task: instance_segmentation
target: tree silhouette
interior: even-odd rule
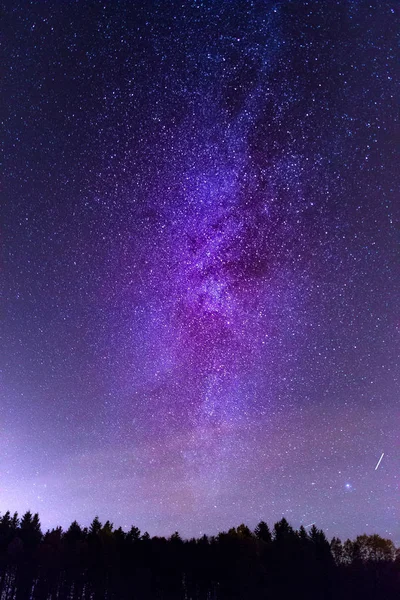
[[[267,544],[270,544],[272,540],[272,536],[269,528],[266,522],[265,521],[261,521],[256,527],[254,532],[257,538],[263,542]]]
[[[262,520],[253,532],[244,523],[214,537],[185,540],[176,531],[169,538],[151,537],[134,526],[127,532],[107,521],[103,525],[96,516],[88,528],[82,528],[75,520],[65,532],[59,527],[42,534],[38,515],[27,511],[20,519],[8,511],[0,517],[0,600],[169,600],[266,600],[274,598],[308,600],[392,600],[400,598],[400,554],[392,542],[377,535],[363,535],[343,543],[336,537],[329,543],[324,532],[314,525],[308,533],[303,526],[296,531],[284,517],[271,528]]]

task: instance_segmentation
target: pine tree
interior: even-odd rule
[[[102,525],[100,521],[98,516],[96,516],[93,520],[89,527],[89,534],[92,536],[96,536],[101,531],[102,527]]]
[[[256,537],[260,540],[268,544],[272,542],[272,536],[269,528],[266,522],[262,521],[260,521],[260,522],[256,527],[254,532]]]

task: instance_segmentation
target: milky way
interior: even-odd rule
[[[284,515],[294,526],[315,521],[330,536],[377,532],[399,541],[399,318],[398,175],[395,134],[398,123],[398,6],[389,2],[192,1],[131,3],[120,0],[34,3],[6,2],[3,26],[6,53],[2,118],[5,135],[4,314],[0,510],[39,510],[44,526],[67,525],[75,518],[86,525],[96,514],[126,528],[133,523],[152,534],[167,534],[177,529],[185,536],[213,533],[245,521],[252,528],[261,518],[272,523]]]

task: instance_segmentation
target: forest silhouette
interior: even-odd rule
[[[329,542],[324,532],[314,525],[308,532],[304,527],[294,530],[284,517],[271,529],[262,520],[253,532],[244,524],[212,537],[204,536],[198,539],[183,540],[177,532],[169,537],[151,537],[134,526],[126,533],[120,528],[115,529],[110,521],[102,524],[97,516],[87,529],[74,521],[65,532],[60,526],[42,534],[39,516],[28,511],[20,519],[17,513],[6,512],[0,519],[0,600],[218,600],[343,599],[388,600],[400,598],[400,550],[396,550],[392,541],[376,535],[363,535],[343,543],[336,537]]]

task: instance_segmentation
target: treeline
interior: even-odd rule
[[[21,519],[7,511],[0,519],[0,600],[226,600],[343,599],[388,600],[400,598],[400,555],[391,541],[376,535],[363,535],[343,543],[335,537],[329,543],[323,531],[313,526],[309,532],[303,527],[295,531],[284,518],[275,524],[271,531],[265,522],[260,522],[253,533],[245,524],[214,536],[183,541],[177,532],[169,538],[149,536],[133,526],[128,533],[116,528],[108,521],[103,525],[96,516],[89,528],[82,528],[75,520],[65,532],[61,527],[42,533],[38,514],[25,513]]]

